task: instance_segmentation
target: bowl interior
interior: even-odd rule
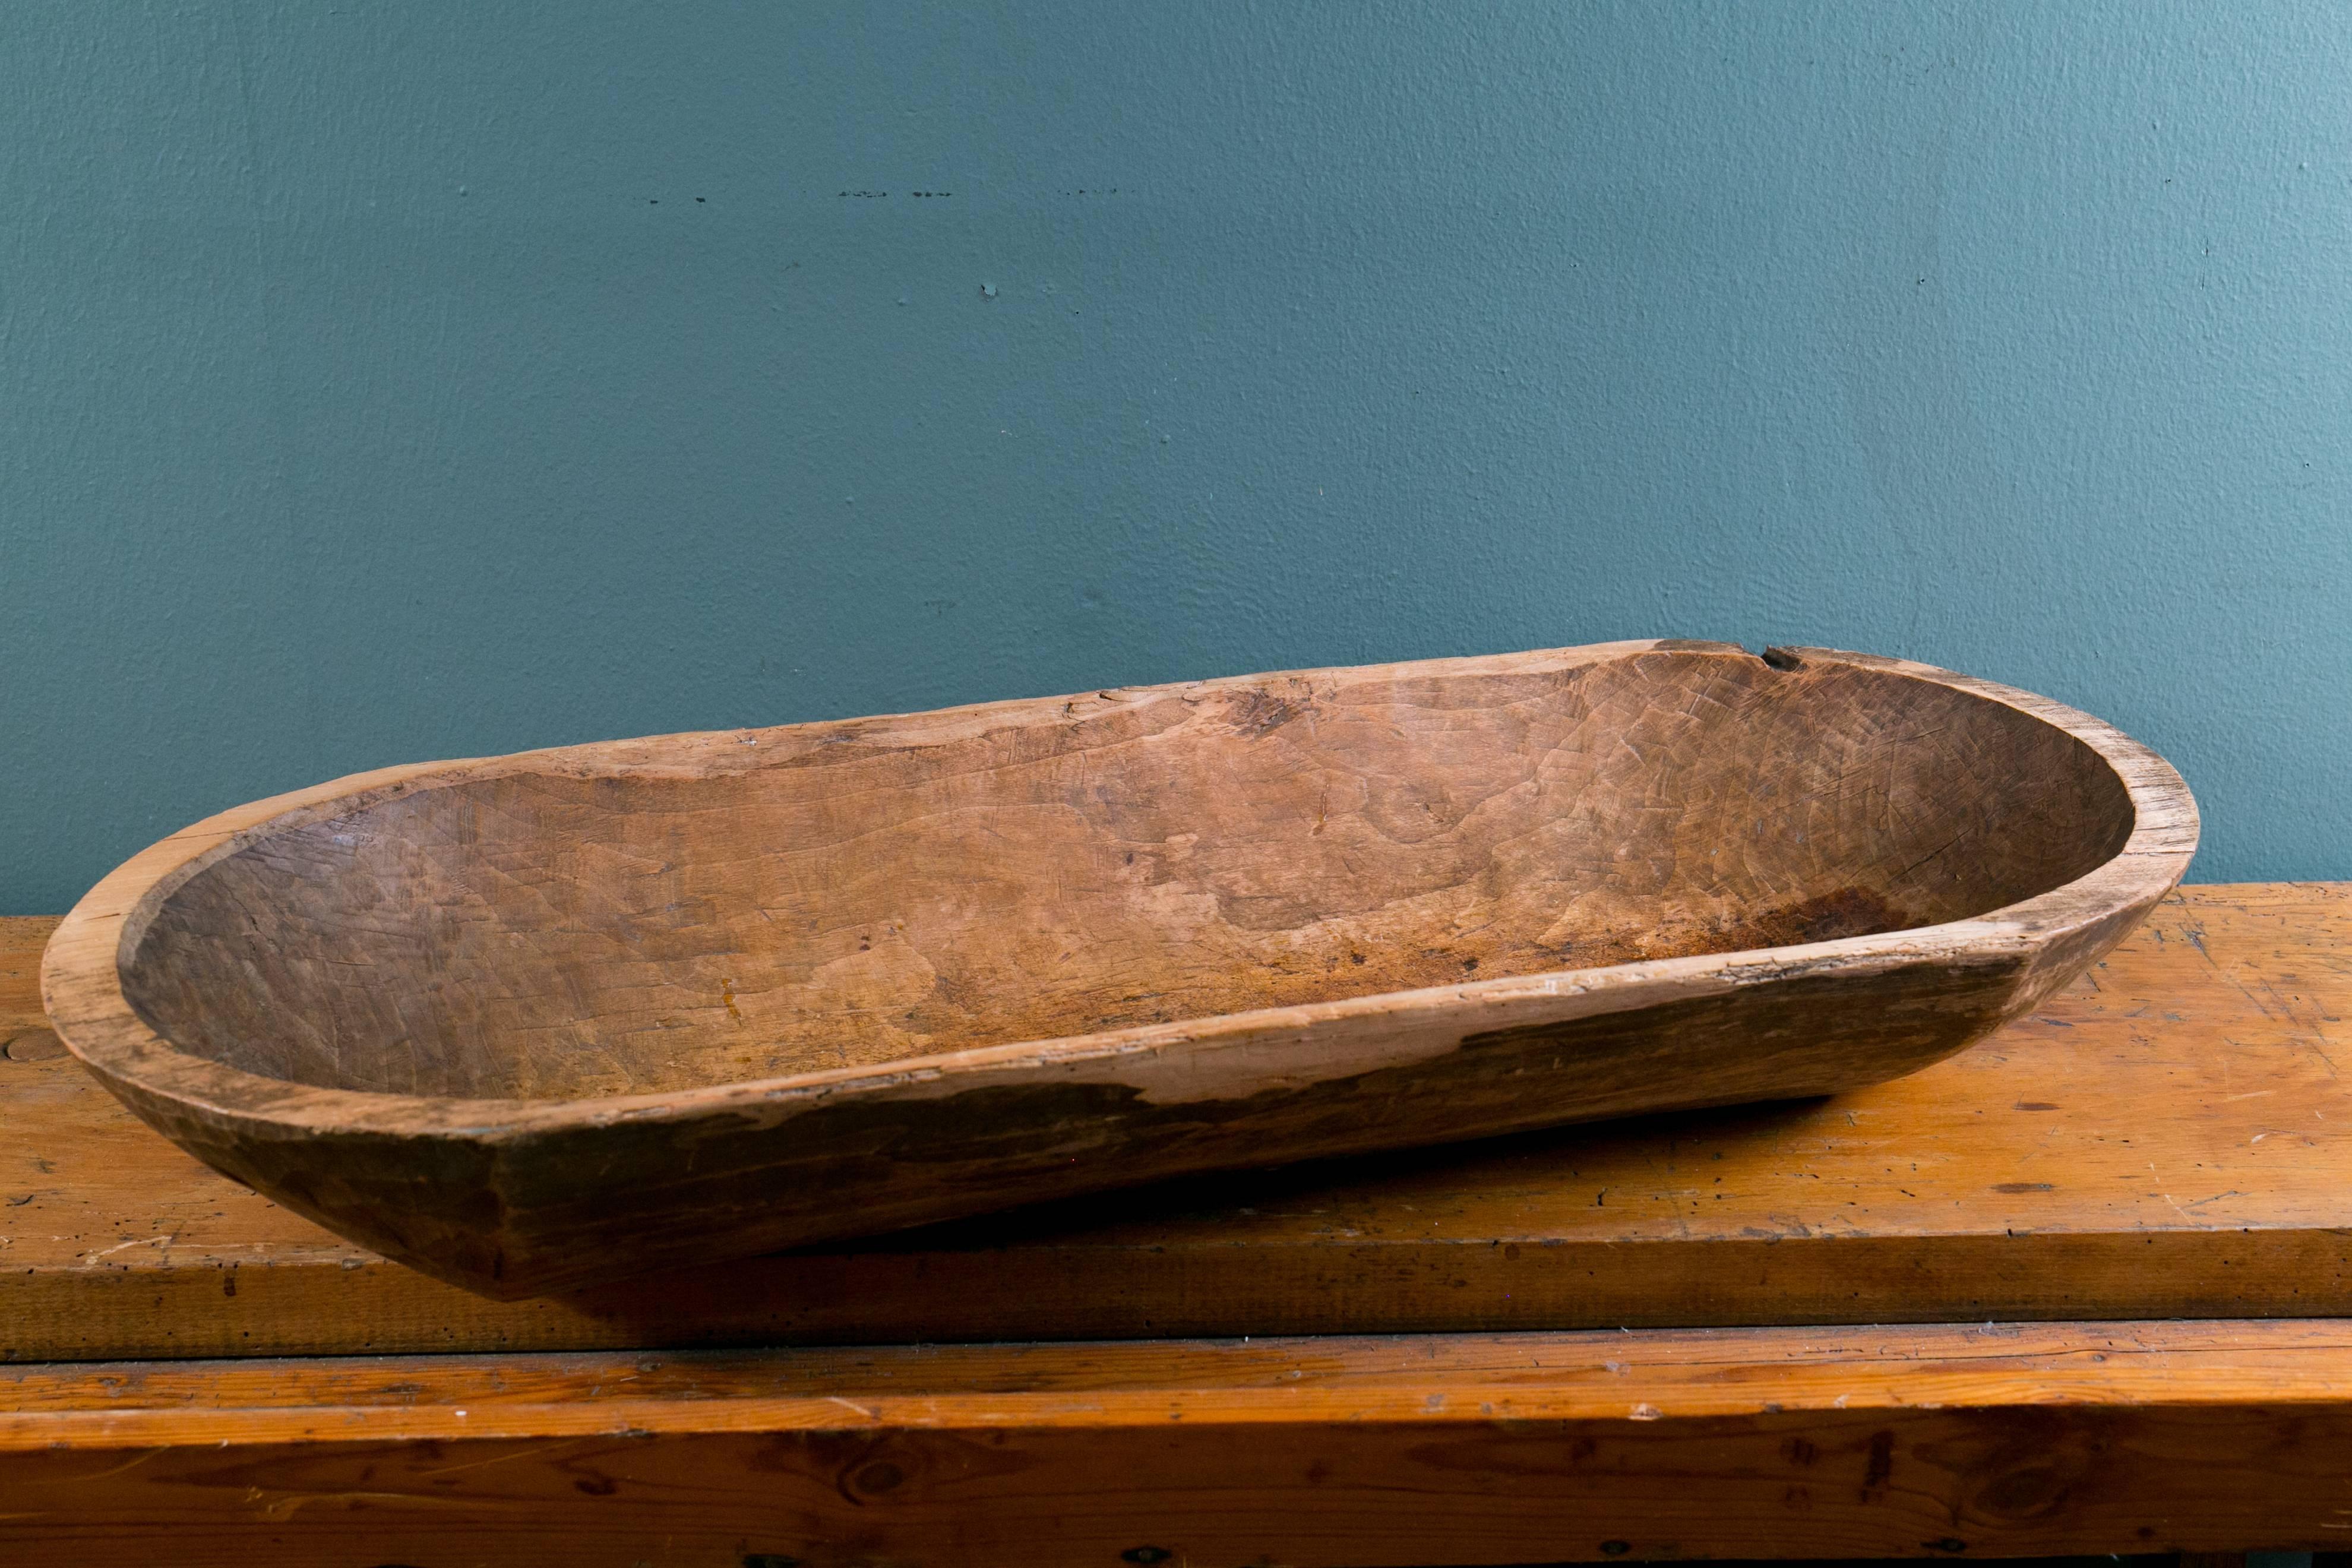
[[[1480,673],[1336,672],[1008,708],[950,725],[939,715],[770,731],[716,762],[656,766],[661,742],[540,754],[457,771],[448,783],[276,833],[209,865],[164,896],[121,968],[129,1000],[176,1047],[264,1075],[323,1086],[422,1095],[557,1099],[650,1092],[1435,984],[1847,937],[1962,919],[2051,890],[2115,855],[2133,826],[2128,793],[2098,752],[2051,724],[1931,680],[1824,661],[1785,669],[1737,652],[1656,651],[1598,663]]]

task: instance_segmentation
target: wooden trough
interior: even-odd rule
[[[1251,677],[762,730],[676,735],[383,770],[234,809],[172,836],[109,875],[60,926],[44,963],[46,1005],[65,1042],[136,1114],[212,1165],[365,1246],[485,1294],[512,1298],[1191,1173],[1456,1140],[1635,1112],[1832,1092],[1912,1072],[2020,1015],[2110,947],[2181,877],[2198,836],[2189,793],[2165,761],[2098,721],[2040,698],[1915,664],[1846,653],[1665,641]]]

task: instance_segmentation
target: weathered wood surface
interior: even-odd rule
[[[1825,1100],[1643,1121],[1275,1175],[1243,1176],[937,1230],[858,1249],[763,1258],[570,1300],[495,1304],[380,1260],[212,1173],[123,1113],[39,1028],[32,972],[49,921],[0,922],[0,1351],[14,1360],[479,1349],[1754,1323],[2352,1313],[2352,1087],[2337,1070],[2352,990],[2352,886],[2271,884],[2185,889],[2082,981],[1985,1045],[1908,1079]]]
[[[2352,1325],[2294,1321],[1622,1332],[1619,1333],[220,1363],[0,1369],[0,1555],[79,1564],[506,1564],[967,1568],[1282,1563],[1300,1568],[1696,1557],[1957,1557],[2336,1546],[2352,1528]]]
[[[1667,641],[1262,676],[760,731],[656,738],[370,773],[221,814],[133,858],[69,912],[45,958],[45,995],[58,1033],[139,1115],[211,1163],[347,1237],[467,1288],[507,1299],[1213,1170],[1416,1146],[1623,1114],[1825,1093],[1891,1079],[1946,1057],[2034,1005],[2126,932],[2185,869],[2198,832],[2189,792],[2164,761],[2098,721],[2031,695],[1899,660]]]

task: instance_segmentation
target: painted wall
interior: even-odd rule
[[[0,17],[0,910],[55,911],[136,847],[213,809],[364,766],[618,735],[838,715],[1119,683],[1664,634],[1835,645],[1913,656],[2050,693],[2113,719],[2178,760],[2207,809],[2199,879],[2352,875],[2352,11],[2330,4],[951,5],[89,5],[26,1]]]

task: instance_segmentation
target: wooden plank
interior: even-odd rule
[[[2186,889],[2079,984],[1984,1046],[1905,1080],[1831,1100],[1578,1131],[1345,1166],[1222,1180],[898,1237],[864,1248],[782,1256],[567,1300],[493,1304],[368,1256],[206,1171],[127,1117],[68,1059],[0,1060],[0,1345],[14,1359],[1280,1332],[1474,1331],[1605,1325],[2310,1315],[2352,1311],[2352,1086],[2338,1075],[2336,1047],[2352,991],[2352,885],[2279,884]],[[0,1029],[39,1036],[30,985],[44,921],[15,921],[0,956]]]
[[[2352,1526],[2352,1324],[2285,1321],[1601,1333],[126,1364],[0,1369],[0,1546],[83,1564],[500,1563],[1082,1565],[1510,1563],[1662,1557],[1993,1556],[2335,1545]]]

